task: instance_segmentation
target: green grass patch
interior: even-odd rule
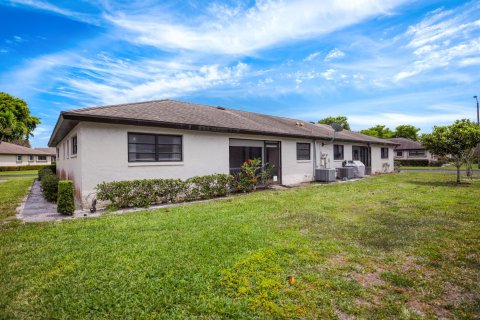
[[[22,199],[26,196],[28,188],[33,184],[34,177],[0,177],[0,186],[0,222],[6,218],[12,216],[16,214],[16,209],[20,203]]]
[[[119,215],[107,214],[99,218],[36,224],[2,224],[0,231],[0,318],[96,318],[103,319],[126,318],[212,319],[219,318],[248,319],[333,319],[353,317],[362,319],[407,318],[474,318],[478,316],[480,296],[480,229],[479,181],[455,186],[450,174],[402,173],[373,177],[350,183],[293,188],[283,191],[267,191],[233,197],[225,200]],[[286,280],[292,274],[296,280],[292,286]]]

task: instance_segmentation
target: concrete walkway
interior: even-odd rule
[[[35,181],[25,202],[20,208],[17,217],[27,222],[33,222],[52,221],[68,219],[72,217],[63,215],[57,213],[57,207],[56,203],[49,202],[44,199],[40,185],[40,181],[36,180]]]

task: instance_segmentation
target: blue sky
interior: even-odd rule
[[[392,128],[400,124],[413,124],[428,133],[435,124],[448,124],[459,118],[475,119],[476,113],[473,95],[480,95],[480,1],[440,0],[382,0],[210,1],[89,0],[67,1],[25,0],[0,1],[0,90],[25,99],[34,114],[43,119],[32,140],[34,146],[45,146],[60,111],[82,107],[166,98],[216,105],[313,121],[329,116],[347,115],[354,131],[383,123]]]

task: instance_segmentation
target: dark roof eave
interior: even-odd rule
[[[309,139],[324,140],[331,140],[331,137],[323,137],[311,135],[299,135],[276,132],[249,130],[224,127],[197,125],[193,124],[177,123],[155,121],[116,117],[109,117],[90,115],[82,115],[68,111],[63,113],[62,111],[51,138],[49,142],[49,146],[53,146],[54,138],[58,132],[57,127],[61,124],[60,119],[91,122],[117,124],[143,126],[158,127],[178,129],[189,130],[215,132],[226,133],[249,134],[267,135],[271,136]],[[390,145],[396,145],[396,143],[384,141],[378,142],[359,140],[355,140],[336,138],[335,141],[340,141],[358,143],[364,143]]]

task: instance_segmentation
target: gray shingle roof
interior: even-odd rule
[[[300,120],[243,111],[228,108],[212,106],[169,100],[151,101],[80,109],[62,112],[63,119],[81,121],[89,121],[170,127],[186,129],[223,132],[236,132],[240,133],[312,138],[329,139],[333,136],[333,130],[329,125],[314,124]],[[394,144],[391,142],[349,131],[343,131],[336,134],[336,138],[341,140],[376,143],[381,144]],[[59,132],[58,128],[59,120],[50,141],[49,146],[53,146],[61,140],[55,137]]]
[[[0,144],[0,154],[5,154],[26,155],[48,155],[50,154],[40,150],[39,150],[17,145],[10,143],[2,141]]]
[[[52,147],[48,147],[46,148],[35,148],[33,149],[37,150],[47,153],[52,156],[56,156],[56,148]]]
[[[399,145],[395,147],[395,150],[410,150],[421,149],[425,149],[421,143],[416,141],[411,140],[406,138],[391,138],[387,140],[389,140]]]

